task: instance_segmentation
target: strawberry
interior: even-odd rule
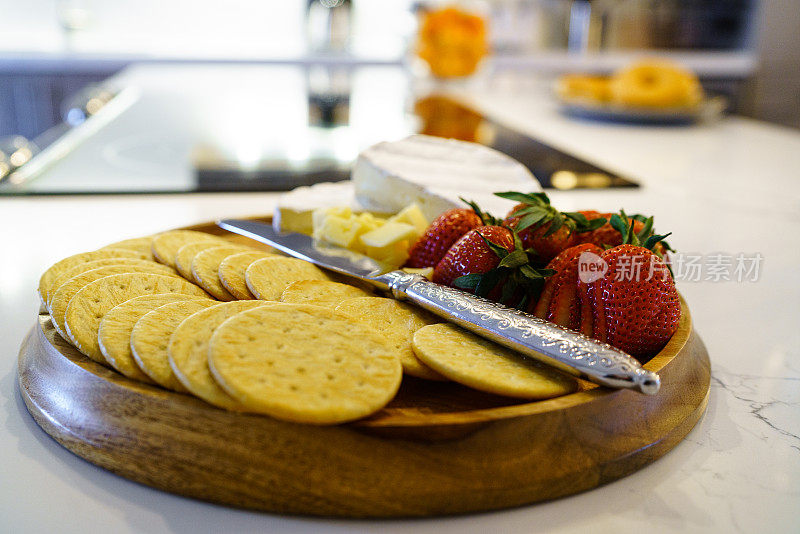
[[[623,236],[627,230],[625,226],[620,227],[619,223],[615,226],[610,223],[615,215],[608,213],[597,213],[596,217],[592,212],[583,212],[588,219],[602,217],[610,221],[598,228],[592,231],[581,234],[577,241],[581,243],[592,243],[603,248],[609,248],[623,244]],[[633,227],[633,231],[637,234],[647,234],[652,230],[653,218],[646,218],[644,215],[632,215]],[[672,250],[667,243],[662,241],[655,246],[654,250],[662,259],[666,251]],[[621,211],[622,217],[627,217],[623,211]]]
[[[599,218],[604,218],[608,219],[614,214],[610,213],[599,212],[595,210],[579,210],[578,213],[582,214],[588,220],[593,220]]]
[[[561,212],[551,206],[549,198],[543,193],[534,193],[526,194],[515,192],[494,193],[503,198],[520,202],[509,213],[503,224],[519,233],[524,247],[533,249],[539,262],[545,263],[550,261],[562,251],[577,244],[579,239],[578,234],[592,231],[606,224],[606,219],[599,217],[590,220],[581,212]]]
[[[514,240],[511,230],[498,226],[481,226],[468,232],[455,242],[436,265],[434,269],[432,281],[443,285],[452,286],[454,280],[462,276],[472,274],[484,274],[498,266],[501,260],[500,256],[491,248],[491,244],[503,249],[508,252],[514,250]]]
[[[451,247],[434,269],[433,278],[434,282],[468,290],[474,294],[524,309],[540,290],[546,276],[553,275],[553,271],[533,268],[530,264],[531,252],[523,249],[519,236],[507,228],[495,225],[489,225],[476,228],[465,235]]]
[[[591,315],[587,300],[582,300],[579,291],[579,281],[578,270],[580,257],[585,252],[590,252],[599,256],[604,251],[592,243],[587,243],[568,248],[560,253],[547,265],[547,269],[555,270],[555,274],[547,279],[538,301],[532,311],[533,315],[571,329],[578,330],[591,334]]]
[[[623,244],[602,252],[601,257],[609,266],[605,276],[590,283],[580,294],[585,294],[591,303],[592,312],[592,335],[597,339],[611,344],[640,359],[652,355],[664,346],[677,329],[681,312],[680,300],[667,264],[652,250],[666,235],[650,235],[646,232],[635,233],[635,221],[630,220],[623,214],[612,217],[612,225],[624,229]],[[643,224],[651,227],[652,219]]]
[[[473,209],[452,209],[445,212],[433,221],[422,236],[414,244],[409,251],[409,257],[404,266],[415,268],[434,267],[438,263],[453,244],[469,231],[483,225],[481,218]]]

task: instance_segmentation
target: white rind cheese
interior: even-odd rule
[[[320,208],[349,207],[355,212],[367,211],[388,215],[396,213],[413,203],[418,204],[429,223],[446,210],[457,207],[467,207],[458,197],[476,201],[484,210],[502,219],[515,203],[495,196],[493,192],[506,191],[541,192],[541,185],[521,163],[499,152],[478,144],[421,135],[415,135],[399,141],[379,143],[360,153],[350,182],[322,183],[297,188],[282,195],[277,202],[273,223],[277,230],[313,234],[313,211]]]
[[[415,201],[427,218],[431,220],[448,209],[465,206],[459,199],[475,200],[484,210],[500,217],[504,216],[515,203],[493,196],[494,192],[505,191],[540,192],[542,187],[527,168],[512,158],[493,149],[478,144],[423,135],[414,135],[398,141],[377,143],[359,155],[352,174],[356,198],[366,209],[384,212],[396,212]]]

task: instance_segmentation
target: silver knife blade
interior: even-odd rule
[[[322,244],[303,234],[278,232],[270,225],[246,220],[226,219],[217,222],[221,228],[268,244],[290,255],[347,276],[353,276],[389,291],[395,298],[409,301],[474,333],[562,371],[608,387],[635,390],[650,395],[654,394],[660,389],[660,377],[655,373],[645,369],[631,356],[615,347],[525,313],[456,289],[433,283],[418,275],[398,270],[385,273],[374,260],[334,245]]]
[[[270,225],[254,221],[234,219],[226,219],[216,222],[219,227],[269,245],[289,255],[344,275],[357,277],[365,280],[379,275],[386,271],[379,263],[368,257],[337,246],[319,242],[304,234],[296,233],[285,233],[277,231]]]

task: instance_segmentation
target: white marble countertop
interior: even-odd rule
[[[712,361],[712,391],[706,415],[684,441],[660,460],[625,478],[589,492],[555,501],[504,511],[442,519],[391,521],[352,521],[285,517],[229,509],[169,495],[119,478],[72,455],[42,432],[27,413],[16,387],[16,357],[21,340],[33,325],[38,306],[35,289],[40,273],[53,262],[69,254],[98,247],[112,241],[215,218],[269,212],[273,194],[0,198],[0,318],[0,385],[2,408],[0,433],[0,523],[7,532],[244,532],[257,531],[374,532],[610,532],[796,532],[800,519],[800,278],[797,273],[800,260],[800,133],[738,118],[689,128],[648,128],[573,121],[560,116],[551,101],[540,94],[497,86],[472,93],[473,101],[514,125],[569,151],[641,181],[642,189],[552,193],[553,201],[563,209],[593,208],[653,213],[659,229],[673,231],[672,243],[682,251],[703,254],[760,253],[764,259],[757,282],[678,282],[692,310],[695,327],[706,343]]]

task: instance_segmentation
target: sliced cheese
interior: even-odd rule
[[[418,235],[423,234],[426,230],[429,224],[429,223],[422,211],[416,203],[413,203],[406,207],[396,215],[389,218],[387,222],[394,222],[410,224],[415,228]]]
[[[360,236],[361,242],[368,247],[381,248],[388,246],[401,241],[407,241],[414,240],[420,235],[416,227],[410,224],[401,222],[389,221],[379,227]]]
[[[493,149],[478,144],[423,135],[414,135],[398,141],[377,143],[359,155],[352,174],[356,199],[368,210],[395,213],[411,203],[417,203],[428,220],[432,220],[447,209],[464,206],[459,197],[478,202],[485,211],[502,217],[513,206],[513,202],[495,197],[494,192],[511,190],[525,192],[541,191],[541,186],[527,168],[512,158]]]

